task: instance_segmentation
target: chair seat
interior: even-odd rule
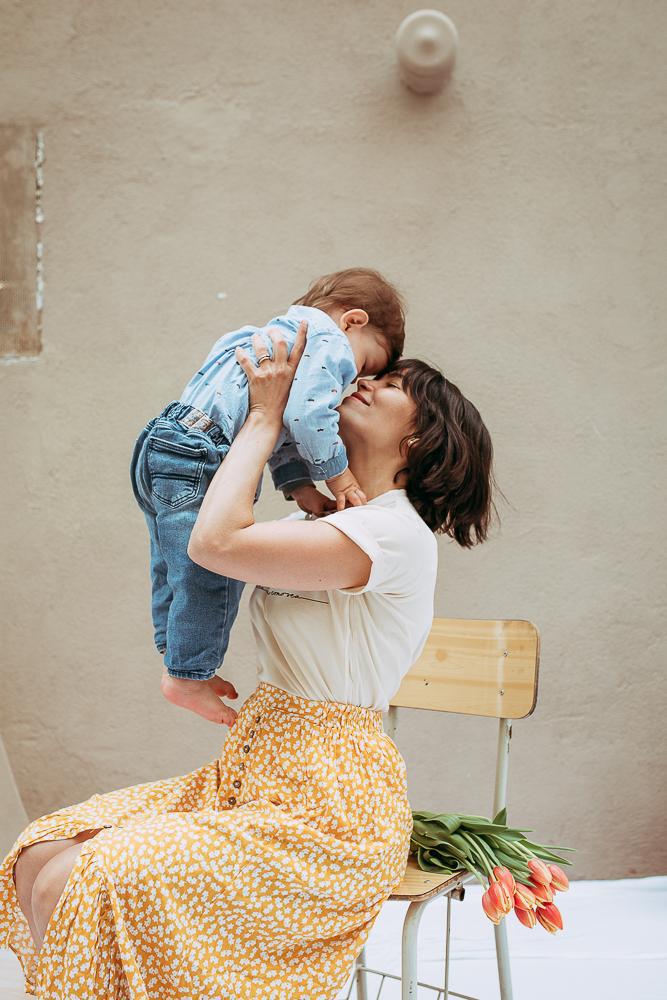
[[[431,898],[445,891],[449,891],[461,885],[472,877],[469,872],[465,871],[450,875],[427,872],[420,869],[414,856],[410,854],[403,878],[389,898],[395,900],[423,900]]]

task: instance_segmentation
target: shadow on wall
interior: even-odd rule
[[[0,857],[5,855],[11,847],[20,831],[27,825],[28,819],[17,789],[10,763],[1,736],[0,737]]]

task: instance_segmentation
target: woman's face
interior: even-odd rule
[[[358,379],[356,391],[345,398],[338,408],[340,434],[346,444],[352,444],[358,440],[390,456],[400,456],[400,441],[412,432],[416,423],[416,404],[403,388],[400,372],[392,372],[375,379]]]

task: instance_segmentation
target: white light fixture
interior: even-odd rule
[[[437,92],[445,83],[451,74],[456,58],[459,39],[455,25],[443,12],[430,9],[422,9],[408,15],[399,26],[395,41],[398,60],[403,81],[413,91],[423,94]]]

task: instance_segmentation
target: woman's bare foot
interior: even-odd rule
[[[231,683],[216,675],[206,680],[179,679],[168,674],[165,669],[161,681],[161,690],[166,699],[176,705],[194,712],[211,722],[232,726],[237,719],[237,711],[221,702],[221,697],[237,698],[238,694]]]

